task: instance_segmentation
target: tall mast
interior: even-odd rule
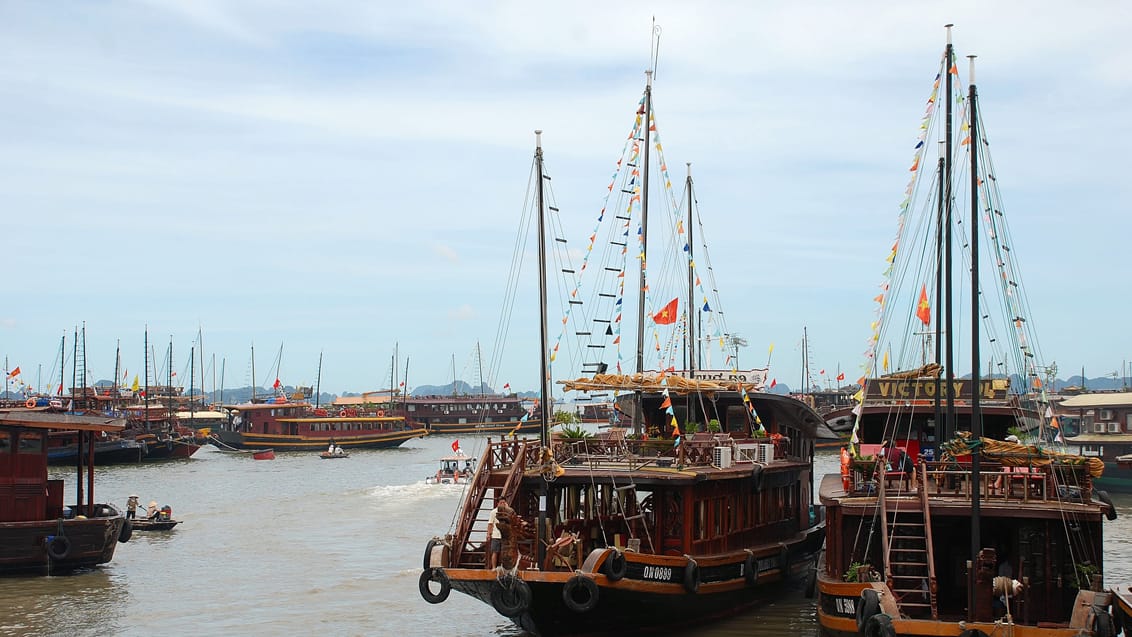
[[[693,199],[691,168],[692,163],[688,162],[686,187],[687,193],[687,230],[688,262],[688,307],[687,334],[688,361],[689,379],[695,378],[696,359],[695,355],[696,331],[695,312],[696,302],[694,295],[694,274]]]
[[[643,134],[641,215],[640,280],[638,295],[638,313],[636,363],[636,373],[642,373],[644,366],[644,355],[647,277],[646,272],[647,258],[649,169],[650,141],[649,131],[651,118],[651,89],[653,70],[646,70],[646,82],[642,128]],[[633,423],[634,433],[640,433],[642,426],[642,409],[641,392],[636,390]]]
[[[195,356],[194,347],[191,346],[190,351],[190,383],[188,400],[190,413],[190,427],[193,427],[195,420],[195,414],[193,398],[194,390],[195,368]]]
[[[78,365],[79,343],[79,332],[77,326],[75,329],[75,337],[73,345],[72,368],[71,408],[66,411],[70,411],[73,410],[75,402],[75,393],[78,386]],[[80,458],[81,456],[81,449],[80,451]]]
[[[144,336],[144,358],[145,362],[144,369],[144,391],[143,395],[145,411],[143,426],[148,430],[149,420],[149,359],[148,326],[146,326]]]
[[[63,389],[65,382],[64,376],[65,364],[65,331],[61,338],[60,351],[60,379],[59,388],[57,394],[62,398]]]
[[[973,439],[978,442],[983,434],[980,404],[980,381],[979,324],[980,320],[978,228],[979,224],[978,161],[979,133],[978,129],[977,96],[974,68],[975,56],[968,56],[970,63],[969,112],[971,171],[971,241],[972,351],[972,372],[971,425]],[[976,450],[972,454],[972,490],[971,552],[973,564],[981,548],[980,527],[980,453]]]
[[[945,365],[947,382],[946,387],[946,422],[937,440],[945,441],[956,431],[954,404],[954,370],[953,359],[954,345],[953,341],[952,256],[952,186],[953,172],[952,163],[953,87],[951,70],[954,63],[954,56],[951,35],[952,23],[945,26],[947,33],[947,40],[944,65],[946,93],[944,99],[946,105],[945,136],[945,187],[944,216],[945,292],[947,309],[945,332],[946,340]]]
[[[173,337],[171,334],[168,350],[168,368],[167,373],[168,385],[167,390],[168,400],[166,412],[167,422],[172,418],[174,409],[173,371]]]
[[[223,405],[224,403],[224,392],[225,378],[226,358],[222,358],[221,370],[220,387],[220,404]]]
[[[205,370],[204,359],[203,336],[203,330],[198,325],[198,341],[200,356],[199,355],[201,373],[202,377],[201,390],[202,406],[203,402],[205,390]]]
[[[547,320],[546,243],[545,232],[546,222],[544,188],[544,172],[540,130],[536,130],[536,147],[535,158],[537,174],[539,285],[540,372],[539,377],[539,399],[538,415],[540,426],[540,445],[542,449],[549,449],[549,425],[550,371],[548,353],[549,342]],[[536,541],[540,563],[546,559],[546,549],[544,539],[546,524],[547,480],[540,480],[540,491],[538,521]]]
[[[934,362],[939,365],[942,361],[942,317],[943,305],[940,301],[943,297],[943,235],[946,191],[944,182],[946,169],[943,148],[944,142],[941,141],[937,170],[938,178],[938,192],[936,238],[936,242],[935,313],[935,327]],[[938,372],[934,377],[934,417],[936,440],[941,442],[945,440],[944,435],[943,410],[941,396],[941,377]]]
[[[118,339],[116,346],[116,358],[115,369],[112,384],[112,395],[117,399],[118,393],[118,382],[120,371],[120,339]]]
[[[256,384],[257,384],[255,372],[254,344],[254,343],[251,346],[251,370],[252,376],[251,380],[252,388],[252,393],[251,402],[254,403],[256,399]]]
[[[319,406],[320,392],[321,370],[323,357],[323,353],[320,351],[319,363],[316,378],[315,400],[315,404],[316,410]]]
[[[453,376],[452,391],[452,395],[454,398],[457,394],[456,385],[456,370],[455,366],[454,353],[451,356],[451,361]]]

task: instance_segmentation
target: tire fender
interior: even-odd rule
[[[588,612],[597,606],[599,595],[599,588],[594,580],[581,574],[577,574],[568,579],[562,590],[563,602],[569,610],[579,614]]]
[[[436,568],[434,569],[425,569],[422,573],[419,579],[419,591],[423,599],[427,602],[433,604],[443,603],[448,597],[451,591],[451,585],[450,580],[443,568]],[[436,593],[432,592],[430,585],[434,581],[440,583],[440,590]]]
[[[896,633],[889,615],[882,613],[878,613],[870,617],[865,626],[865,637],[896,637]]]
[[[880,613],[880,607],[879,596],[876,590],[871,588],[867,588],[861,591],[856,607],[856,623],[859,634],[864,635],[867,623],[872,616]]]
[[[133,530],[133,525],[131,519],[125,519],[121,530],[118,537],[118,542],[125,543],[131,539]]]
[[[689,558],[685,567],[683,577],[683,586],[688,593],[697,593],[700,583],[700,571],[697,562],[693,559]]]
[[[48,536],[46,544],[46,550],[49,557],[54,560],[60,560],[65,558],[69,555],[71,548],[70,540],[67,537],[60,535]]]
[[[423,568],[426,572],[431,569],[431,555],[433,547],[437,545],[437,540],[434,538],[428,541],[423,556]]]
[[[1086,625],[1092,629],[1094,637],[1115,637],[1116,632],[1112,615],[1103,608],[1094,607],[1090,611],[1089,617]]]
[[[960,637],[989,637],[985,632],[979,629],[968,629],[960,633]]]
[[[491,590],[491,601],[493,608],[502,615],[509,618],[516,617],[529,609],[532,599],[532,593],[528,584],[524,581],[515,577],[507,576],[497,581]]]
[[[615,548],[611,548],[602,566],[602,572],[607,576],[610,581],[615,582],[619,581],[626,575],[627,569],[627,561],[623,553],[619,550]]]
[[[745,560],[743,569],[744,573],[744,578],[748,586],[753,586],[757,584],[759,576],[758,567],[758,561],[752,552],[749,550]]]

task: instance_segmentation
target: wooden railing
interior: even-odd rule
[[[979,474],[979,500],[990,502],[1001,500],[1018,501],[1069,501],[1091,503],[1093,490],[1092,479],[1086,466],[1066,463],[1035,466],[1006,466],[983,460]],[[928,489],[929,495],[971,498],[973,481],[971,462],[922,462],[917,465],[918,489]],[[854,460],[850,464],[850,496],[878,495],[877,485],[891,480],[895,474],[886,470],[884,463],[871,458]]]

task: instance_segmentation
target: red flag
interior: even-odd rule
[[[772,388],[774,388],[775,387],[777,383],[776,379],[772,379],[772,380],[769,387]]]
[[[845,379],[845,375],[842,371],[836,378],[837,381],[844,381]]]
[[[663,325],[675,323],[677,316],[678,297],[672,300],[667,304],[658,312],[652,316],[655,323]]]
[[[459,451],[459,443],[458,439],[452,441],[451,447],[454,453],[460,452]]]
[[[13,378],[21,373],[20,367],[18,366],[11,371],[8,375],[9,378]]]
[[[503,387],[504,390],[510,389],[510,387],[511,387],[509,383],[505,383],[505,384]]]
[[[916,315],[925,325],[929,325],[931,319],[930,306],[926,290],[926,283],[922,287],[920,298],[917,307]]]
[[[825,374],[825,370],[823,368],[821,371],[820,369],[819,375],[823,375]]]
[[[276,378],[274,382],[273,387],[275,389],[279,389],[281,386],[281,382],[279,378]]]

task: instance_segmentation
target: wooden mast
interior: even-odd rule
[[[649,132],[651,116],[651,94],[653,70],[646,70],[646,82],[642,125],[643,139],[642,192],[641,197],[640,282],[638,293],[638,313],[636,363],[636,372],[642,374],[644,366],[644,356],[646,304],[647,277],[646,273],[647,255],[649,174],[650,137]],[[633,432],[639,435],[642,431],[643,421],[642,393],[639,389],[635,393],[635,406],[633,418]]]
[[[545,220],[544,173],[541,140],[541,130],[536,130],[536,144],[535,159],[537,179],[539,282],[539,304],[540,356],[539,385],[540,399],[537,415],[540,420],[540,449],[550,449],[549,425],[550,371],[548,352],[547,298]],[[545,535],[547,496],[547,481],[541,479],[536,544],[538,548],[538,565],[545,562],[546,548]]]
[[[983,434],[980,404],[980,367],[979,334],[980,309],[978,236],[979,220],[979,199],[978,156],[977,151],[979,144],[978,117],[976,100],[977,96],[974,69],[975,56],[967,56],[970,61],[969,113],[971,172],[971,285],[972,307],[971,319],[972,325],[972,369],[971,428],[974,441],[979,441]],[[981,548],[980,523],[980,453],[977,449],[972,453],[972,488],[971,553],[974,564]]]

